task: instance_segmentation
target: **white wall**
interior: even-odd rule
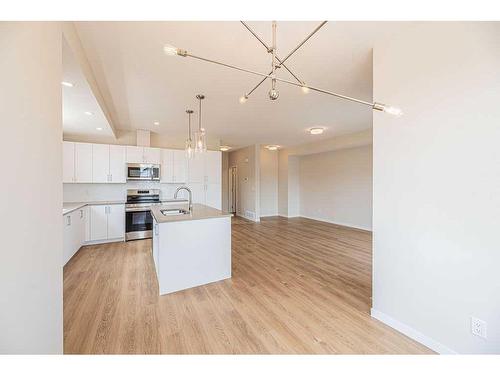
[[[253,220],[259,220],[258,214],[260,201],[257,195],[258,192],[257,187],[259,184],[259,178],[260,178],[256,164],[259,158],[259,154],[255,151],[259,149],[258,146],[252,145],[229,153],[229,168],[235,166],[237,167],[237,215],[240,216],[246,217]]]
[[[372,229],[372,146],[367,146],[353,148],[308,155],[299,157],[300,169],[300,216],[368,230]]]
[[[1,159],[5,162],[9,175],[3,177],[0,185],[2,212],[1,221],[2,243],[0,255],[0,353],[63,353],[62,292],[62,170],[61,57],[61,29],[59,23],[29,22],[25,23],[1,22],[0,27],[0,97],[2,133]]]
[[[260,147],[260,216],[273,216],[278,215],[278,152],[274,151],[270,151],[264,147]]]
[[[381,42],[374,49],[374,99],[400,106],[406,114],[399,119],[380,113],[374,113],[374,188],[373,313],[424,341],[440,352],[454,351],[461,353],[500,353],[500,243],[498,233],[500,218],[500,23],[452,23],[439,22],[420,25]],[[471,335],[470,316],[477,317],[487,322],[487,339]]]

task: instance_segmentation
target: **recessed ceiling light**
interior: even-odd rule
[[[324,128],[318,127],[313,127],[315,128],[310,128],[309,130],[310,134],[314,135],[318,135],[323,133],[324,132]]]
[[[156,125],[160,125],[160,122],[158,121],[154,121],[154,123],[152,124]]]
[[[64,86],[69,87],[73,87],[74,85],[73,83],[65,81],[63,81],[60,83]]]
[[[104,129],[101,127],[97,127],[96,130],[101,131]]]
[[[308,94],[310,90],[307,86],[306,87],[305,85],[301,87],[302,91],[304,94]]]
[[[92,116],[93,114],[93,113],[89,111],[86,111],[83,113],[89,116]]]
[[[280,146],[276,145],[270,145],[266,146],[267,149],[271,151],[275,151],[279,149]]]
[[[220,148],[220,152],[221,151],[225,152],[230,150],[232,148],[229,146],[220,146],[219,150]]]
[[[241,97],[240,96],[239,101],[242,105],[243,104],[248,100],[248,96],[246,95],[245,95]]]

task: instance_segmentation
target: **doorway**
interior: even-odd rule
[[[229,209],[230,213],[236,214],[237,210],[237,168],[238,167],[234,166],[229,168],[229,202]]]

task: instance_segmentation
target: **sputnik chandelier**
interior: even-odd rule
[[[273,101],[278,99],[279,93],[276,87],[276,83],[280,82],[300,87],[305,94],[310,90],[368,106],[377,111],[382,111],[397,116],[401,116],[403,112],[399,108],[376,102],[370,102],[340,94],[313,86],[307,84],[296,75],[285,63],[289,58],[313,36],[318,31],[328,22],[326,21],[321,22],[307,37],[288,53],[285,58],[282,59],[276,55],[276,39],[277,25],[276,21],[272,21],[272,45],[270,46],[255,33],[246,22],[240,21],[245,28],[261,43],[272,56],[271,65],[271,71],[267,74],[210,59],[194,55],[185,50],[169,45],[164,45],[164,52],[166,55],[188,57],[215,64],[236,70],[263,77],[261,81],[247,93],[240,98],[240,103],[245,103],[253,92],[267,79],[271,79],[271,88],[268,93],[269,99]],[[285,69],[293,76],[294,81],[277,77],[276,71],[281,68]]]

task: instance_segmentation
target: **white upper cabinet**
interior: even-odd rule
[[[200,154],[196,154],[193,158],[189,160],[189,166],[188,171],[189,169],[188,181],[191,183],[205,183],[205,153]]]
[[[186,183],[187,181],[188,161],[185,150],[173,150],[173,182],[178,183]]]
[[[131,146],[126,146],[126,162],[129,163],[142,163],[144,162],[144,158],[143,147]]]
[[[172,183],[174,182],[173,175],[173,165],[174,161],[173,156],[173,150],[167,149],[162,149],[161,152],[162,159],[161,162],[161,182],[166,183]]]
[[[85,143],[75,143],[75,182],[84,183],[92,183],[92,145]]]
[[[109,164],[110,160],[109,145],[101,144],[92,144],[92,173],[93,177],[92,179],[94,183],[105,183],[109,182]]]
[[[161,149],[157,148],[142,147],[134,146],[126,146],[126,159],[127,163],[140,163],[157,164],[161,164]]]
[[[109,145],[109,167],[110,183],[126,183],[126,151],[124,146],[114,145]]]
[[[151,148],[145,147],[143,148],[144,158],[144,162],[147,163],[156,164],[160,164],[161,162],[161,149],[157,148]]]
[[[221,200],[222,192],[221,188],[222,168],[222,159],[221,152],[217,151],[208,151],[202,154],[196,154],[194,159],[189,160],[189,169],[188,182],[193,194],[193,202],[204,204],[221,210]]]
[[[210,183],[208,185],[207,183],[205,190],[206,200],[205,205],[221,210],[222,196],[221,184],[214,184]]]
[[[63,142],[63,183],[71,183],[75,182],[75,146],[73,142]]]
[[[222,171],[221,173],[222,166],[222,157],[221,152],[217,151],[207,151],[205,159],[205,168],[206,184],[221,184],[222,180]]]
[[[184,150],[161,149],[162,154],[161,163],[162,168],[161,173],[161,182],[166,183],[173,183],[182,184],[187,182],[188,166],[186,155]]]

